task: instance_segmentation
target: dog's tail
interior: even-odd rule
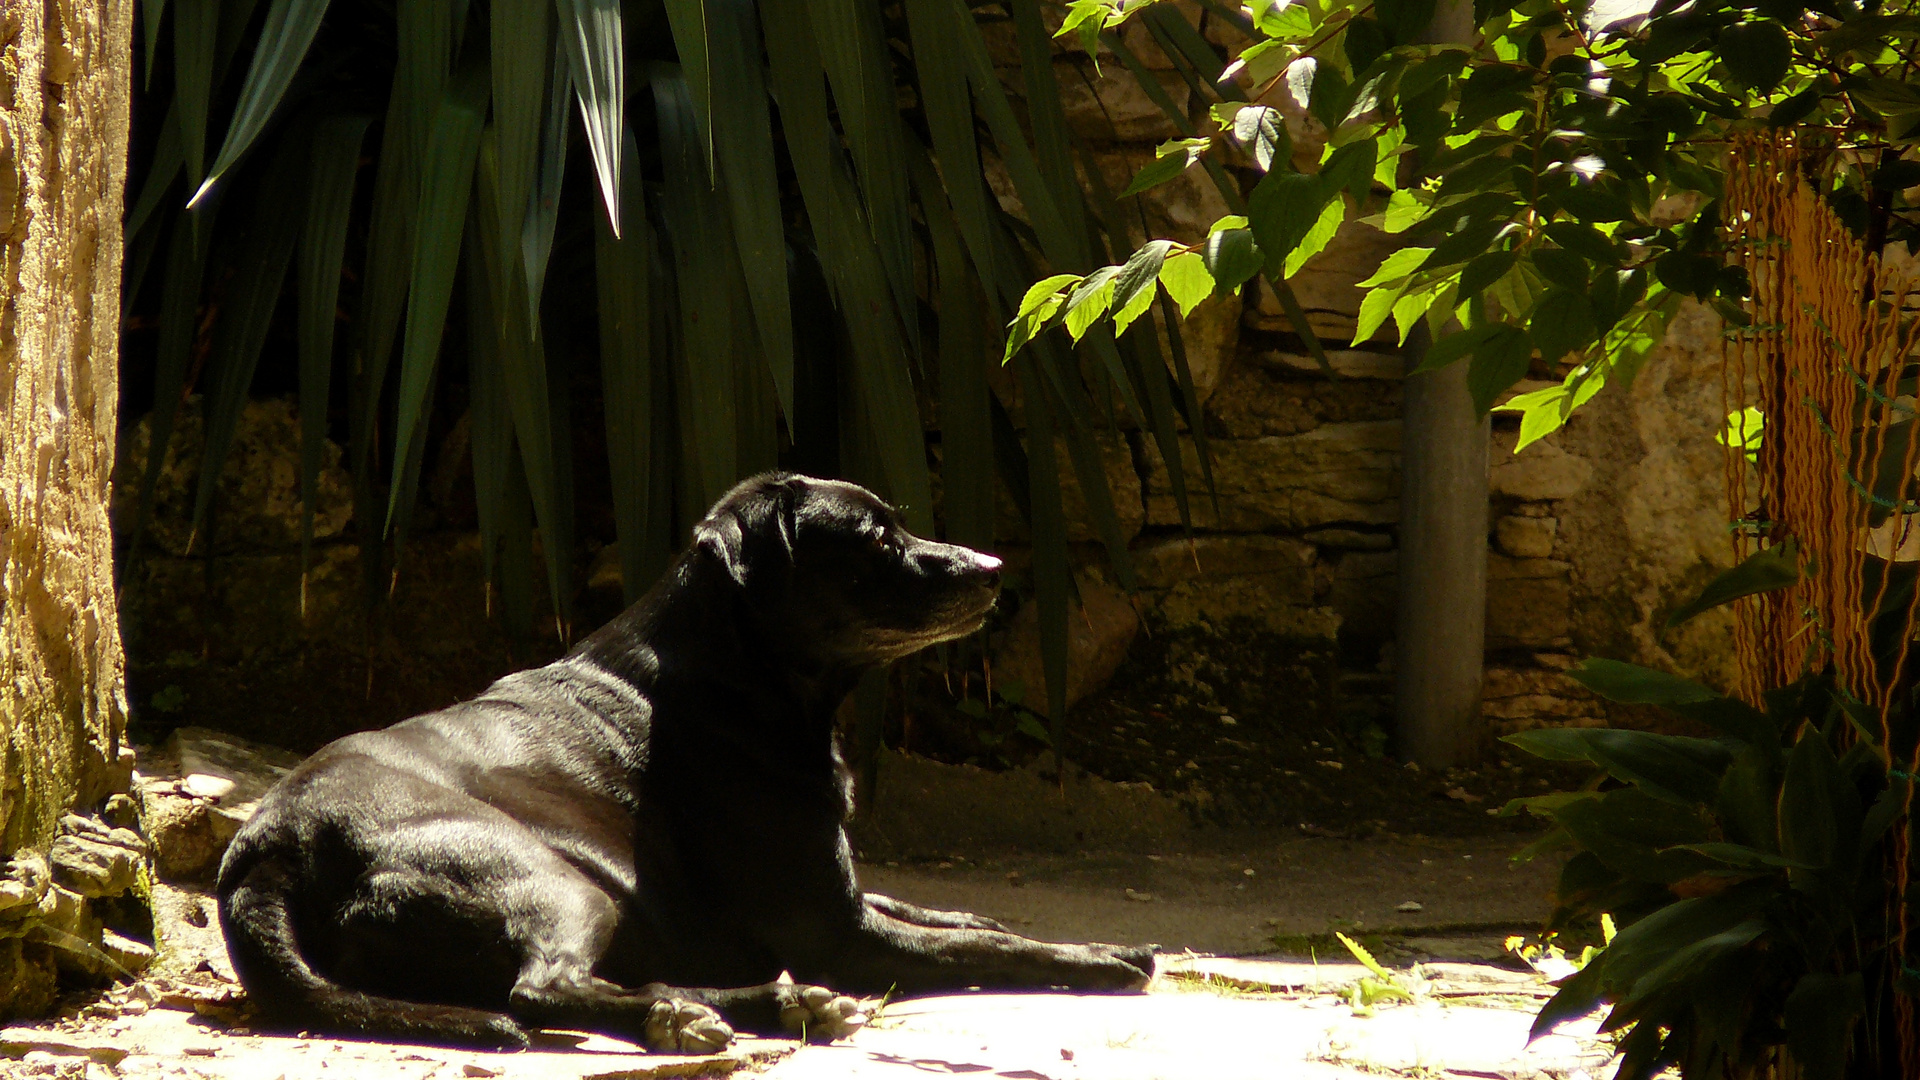
[[[410,1002],[361,992],[339,985],[313,969],[299,951],[287,899],[291,883],[284,869],[270,859],[255,863],[231,889],[222,888],[220,916],[231,960],[262,1020],[276,1027],[344,1035],[364,1035],[400,1041],[516,1049],[528,1045],[528,1036],[515,1020],[507,1014],[466,1007]]]

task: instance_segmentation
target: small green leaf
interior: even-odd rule
[[[1115,334],[1123,334],[1128,326],[1147,310],[1156,295],[1158,278],[1165,263],[1167,253],[1173,245],[1170,240],[1154,240],[1135,252],[1123,267],[1116,281],[1113,299]]]
[[[1195,306],[1212,294],[1215,288],[1215,281],[1208,269],[1204,258],[1200,253],[1188,251],[1166,260],[1161,269],[1159,277],[1169,296],[1178,307],[1182,318],[1187,317]]]
[[[1664,628],[1670,629],[1710,609],[1743,597],[1790,587],[1798,583],[1800,576],[1797,542],[1791,537],[1783,542],[1757,551],[1736,566],[1720,574],[1692,600],[1675,610],[1668,618]]]
[[[1256,245],[1253,231],[1243,229],[1230,229],[1214,233],[1208,237],[1203,249],[1206,270],[1218,288],[1230,291],[1237,288],[1260,271],[1263,264],[1263,249]]]
[[[1169,181],[1182,174],[1193,163],[1183,155],[1158,158],[1138,171],[1122,193],[1122,197],[1134,195]]]
[[[1326,249],[1337,235],[1339,228],[1345,219],[1346,210],[1342,202],[1336,199],[1329,201],[1314,224],[1301,239],[1297,246],[1287,255],[1282,269],[1283,276],[1290,278],[1299,272],[1306,262]]]
[[[1249,199],[1247,215],[1253,235],[1264,257],[1268,274],[1277,274],[1283,266],[1285,258],[1310,230],[1332,195],[1319,181],[1319,177],[1273,169],[1256,186]]]
[[[1625,704],[1675,705],[1716,700],[1722,696],[1699,684],[1668,673],[1610,659],[1591,658],[1567,671],[1569,676],[1603,697]]]
[[[1588,286],[1589,278],[1586,260],[1574,252],[1559,248],[1536,248],[1532,253],[1532,260],[1535,267],[1548,282],[1576,292],[1584,291]]]
[[[1770,93],[1785,77],[1792,60],[1791,44],[1784,28],[1778,23],[1768,18],[1736,24],[1720,31],[1717,42],[1719,56],[1736,79],[1757,93]]]
[[[1547,291],[1536,304],[1529,318],[1528,330],[1542,360],[1550,366],[1569,353],[1584,349],[1595,342],[1596,332],[1591,305],[1581,292],[1560,288]]]
[[[1472,259],[1461,273],[1458,286],[1458,299],[1464,302],[1478,295],[1510,270],[1517,260],[1518,252],[1508,250],[1487,252]]]
[[[1607,236],[1591,225],[1563,221],[1548,225],[1544,230],[1547,236],[1561,247],[1590,261],[1604,265],[1615,265],[1621,257],[1619,251]]]
[[[1110,266],[1097,270],[1085,278],[1067,298],[1064,308],[1064,320],[1069,334],[1076,343],[1096,321],[1106,313],[1114,297],[1116,279],[1122,267]]]
[[[1784,1003],[1783,1014],[1787,1046],[1805,1080],[1840,1080],[1845,1075],[1849,1057],[1848,1048],[1854,1023],[1867,1010],[1862,975],[1858,972],[1839,974],[1815,971],[1802,976]]]
[[[1396,251],[1383,260],[1374,273],[1367,278],[1356,283],[1356,287],[1365,288],[1396,282],[1418,269],[1434,249],[1422,247],[1406,247]]]
[[[1023,298],[1017,314],[1024,316],[1033,313],[1057,293],[1061,292],[1067,283],[1081,281],[1081,275],[1071,274],[1056,274],[1040,281],[1029,287]]]
[[[1793,868],[1800,869],[1814,869],[1809,866],[1778,855],[1739,844],[1720,842],[1681,845],[1678,849],[1696,853],[1738,869],[1756,871]]]
[[[1387,319],[1405,291],[1405,286],[1380,285],[1369,290],[1363,298],[1357,317],[1352,345],[1357,346],[1373,337]]]
[[[1484,340],[1474,346],[1467,382],[1478,414],[1488,413],[1498,395],[1526,376],[1532,359],[1533,344],[1527,332],[1513,326],[1501,324],[1494,327]]]
[[[1842,840],[1839,805],[1845,780],[1826,738],[1819,729],[1809,723],[1789,754],[1779,802],[1780,849],[1784,855],[1798,863],[1817,868],[1831,868],[1839,857]],[[1849,834],[1845,839],[1850,844],[1856,837]]]
[[[1270,169],[1273,161],[1277,158],[1285,162],[1291,153],[1291,143],[1282,112],[1278,108],[1262,105],[1238,107],[1232,118],[1231,129],[1234,140],[1248,152],[1257,167],[1264,172]]]

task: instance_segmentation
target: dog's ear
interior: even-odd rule
[[[694,543],[724,568],[730,577],[743,588],[762,594],[786,581],[794,561],[797,526],[796,515],[800,492],[797,481],[783,480],[746,491],[736,491],[694,528]]]

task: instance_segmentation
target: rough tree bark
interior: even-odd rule
[[[130,100],[133,0],[0,0],[0,868],[8,853],[49,843],[61,813],[96,801],[127,782],[121,747],[125,721],[122,650],[116,613],[108,507],[115,438],[123,199]]]

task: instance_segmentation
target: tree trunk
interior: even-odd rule
[[[1397,628],[1395,645],[1396,749],[1404,758],[1427,768],[1446,768],[1471,762],[1480,753],[1486,734],[1481,715],[1487,561],[1489,420],[1476,414],[1467,382],[1468,363],[1461,361],[1439,371],[1409,376],[1404,387]],[[1462,0],[1442,0],[1428,29],[1430,41],[1466,44],[1475,40],[1471,6]],[[1409,373],[1424,359],[1429,338],[1423,325],[1410,336],[1405,356]]]
[[[116,611],[108,505],[116,426],[122,223],[131,81],[132,0],[0,0],[0,856],[51,842],[60,814],[125,788],[123,658]]]

